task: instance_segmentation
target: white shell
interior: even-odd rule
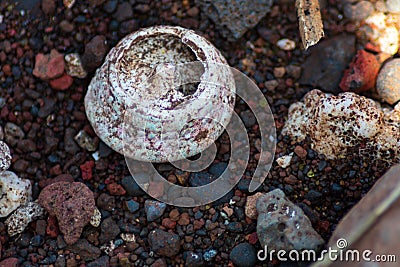
[[[104,63],[97,71],[89,86],[85,101],[86,113],[97,135],[109,146],[116,151],[130,158],[143,161],[158,162],[175,161],[198,154],[211,145],[219,136],[230,119],[235,101],[235,81],[225,59],[217,49],[208,41],[194,32],[180,27],[164,26],[157,26],[140,30],[125,37],[109,52]],[[194,83],[197,75],[199,83],[192,93],[187,95],[175,88],[177,75],[179,79],[188,78]]]

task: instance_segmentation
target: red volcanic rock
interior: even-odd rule
[[[82,176],[83,180],[90,180],[92,177],[92,169],[95,165],[94,161],[88,161],[79,166],[82,172]]]
[[[126,192],[124,188],[119,184],[115,183],[112,183],[107,185],[107,190],[109,191],[111,195],[125,195]]]
[[[46,234],[53,238],[56,238],[59,234],[59,230],[57,220],[57,218],[53,216],[49,216],[48,218],[46,230]]]
[[[36,55],[35,62],[35,66],[33,71],[33,75],[43,80],[48,80],[56,78],[61,76],[64,72],[65,65],[64,60],[64,56],[54,49],[53,48],[49,54],[45,55],[40,53]]]
[[[374,87],[377,77],[379,71],[380,65],[378,61],[374,55],[363,50],[359,50],[354,58],[350,64],[349,68],[344,71],[344,74],[340,83],[339,86],[341,90],[346,92],[348,91],[357,93],[361,92],[366,91]]]
[[[49,83],[52,89],[59,90],[61,91],[66,90],[71,86],[73,82],[73,78],[67,74],[65,72],[61,77],[51,80]]]
[[[95,200],[92,192],[85,184],[78,182],[57,182],[45,187],[41,192],[38,199],[39,204],[46,209],[47,212],[52,216],[56,216],[58,221],[60,231],[64,234],[65,242],[70,245],[78,241],[84,226],[90,221],[95,209]]]

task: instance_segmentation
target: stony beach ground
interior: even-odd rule
[[[250,160],[244,176],[233,190],[216,203],[192,208],[178,208],[155,201],[141,190],[131,178],[124,157],[108,148],[95,134],[86,116],[83,100],[92,77],[108,52],[124,36],[140,28],[158,25],[177,25],[194,30],[214,44],[223,54],[231,66],[249,76],[259,86],[273,111],[277,133],[276,159],[294,152],[289,165],[284,168],[275,161],[264,183],[256,192],[265,193],[280,188],[288,199],[299,207],[309,219],[313,228],[327,243],[339,221],[370,189],[374,184],[395,162],[360,155],[368,140],[361,141],[338,158],[333,159],[314,150],[313,141],[309,136],[300,142],[282,133],[290,106],[314,88],[337,95],[343,90],[356,92],[393,106],[400,98],[400,90],[389,70],[380,73],[382,82],[376,85],[379,70],[385,61],[393,60],[390,68],[399,70],[398,53],[400,22],[400,5],[395,1],[320,0],[325,37],[317,46],[305,51],[301,44],[295,6],[291,1],[259,1],[252,7],[219,9],[202,1],[95,0],[74,2],[50,0],[18,1],[4,0],[0,5],[0,137],[10,148],[12,160],[9,170],[31,183],[33,200],[42,198],[55,200],[18,234],[10,237],[6,223],[7,214],[0,219],[0,266],[256,266],[290,266],[277,260],[269,262],[258,261],[255,252],[263,248],[257,237],[257,216],[244,211],[249,197],[248,186],[260,154],[260,133],[256,119],[244,102],[237,98],[235,109],[245,124],[251,145]],[[169,182],[189,186],[203,185],[212,181],[225,169],[229,161],[230,143],[226,132],[216,142],[218,150],[216,158],[209,168],[198,173],[181,172],[169,164],[156,164],[157,169]],[[65,207],[60,204],[76,196],[70,208],[84,212],[88,202],[99,210],[92,224],[71,221],[70,228],[84,228],[81,234],[72,233],[78,242],[69,242],[59,230],[67,224],[56,222]],[[63,56],[78,53],[84,69],[70,69],[75,55]],[[45,186],[64,181],[65,187],[44,191]],[[82,191],[78,185],[71,186],[71,182],[81,182],[90,190]],[[287,47],[282,45],[282,39],[288,39]],[[367,17],[379,12],[370,22]],[[342,80],[344,71],[349,67],[346,77]],[[74,190],[81,192],[77,198]]]

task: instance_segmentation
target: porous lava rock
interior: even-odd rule
[[[95,200],[92,192],[85,184],[78,182],[57,182],[45,187],[39,195],[38,202],[42,207],[44,207],[49,214],[57,217],[60,230],[64,235],[65,242],[68,244],[72,244],[79,240],[83,227],[90,221],[95,209]]]

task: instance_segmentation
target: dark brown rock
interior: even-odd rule
[[[75,244],[67,247],[69,250],[81,256],[81,258],[85,260],[86,261],[91,261],[96,259],[100,257],[101,253],[100,249],[92,245],[85,239],[79,239]]]
[[[86,44],[84,53],[82,57],[82,63],[86,71],[91,72],[95,70],[96,68],[100,66],[108,50],[108,48],[105,36],[100,35],[93,37],[90,42]]]
[[[116,207],[115,198],[114,196],[111,196],[105,193],[101,193],[97,199],[97,204],[99,208],[107,211],[111,211]]]
[[[152,250],[161,256],[172,257],[179,253],[180,247],[180,240],[178,235],[173,233],[162,231],[164,230],[158,229],[156,229],[151,232],[150,233],[148,237]]]
[[[302,75],[299,81],[302,84],[320,88],[324,91],[335,93],[340,93],[339,85],[343,72],[355,54],[355,35],[341,34],[325,40],[310,48],[310,55],[303,64],[303,70]]]
[[[120,229],[117,224],[113,219],[112,217],[107,217],[101,224],[101,233],[99,237],[99,240],[100,244],[103,244],[112,240],[120,233]]]
[[[133,17],[133,12],[132,7],[129,2],[122,2],[122,3],[118,5],[117,10],[114,14],[114,18],[118,21],[123,21],[129,19]]]
[[[42,11],[47,15],[49,15],[53,14],[56,8],[56,1],[54,0],[42,0],[41,7],[42,7]]]
[[[74,136],[76,135],[76,130],[75,130],[72,128],[68,128],[65,130],[64,141],[64,148],[66,152],[72,155],[75,155],[80,149],[74,140]]]

